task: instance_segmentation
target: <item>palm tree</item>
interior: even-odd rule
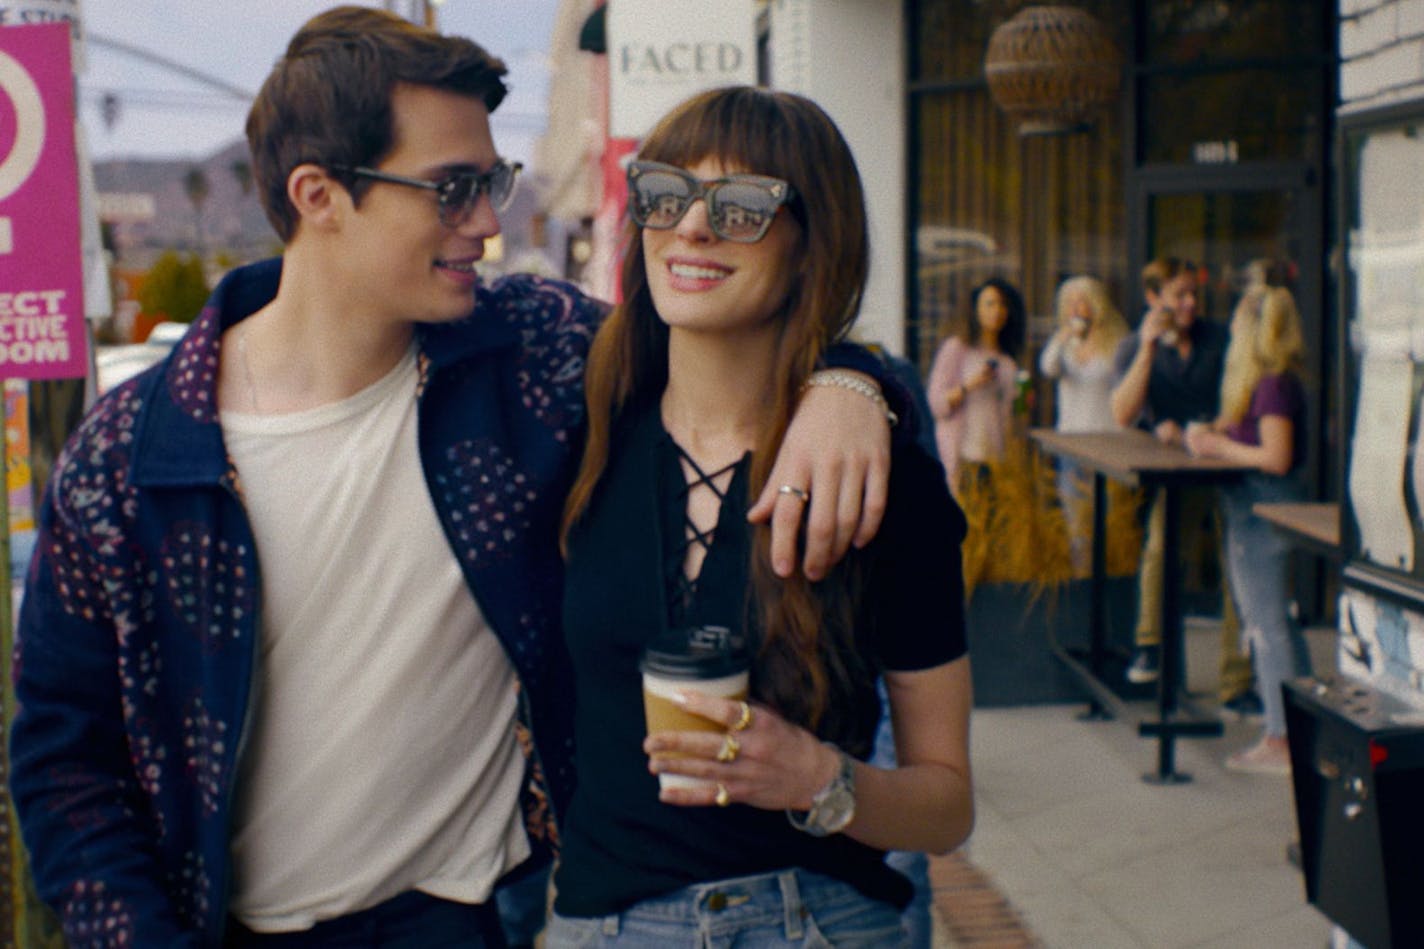
[[[202,210],[210,192],[210,185],[206,174],[202,168],[197,166],[191,166],[184,177],[184,188],[188,198],[195,210],[195,231],[198,243],[201,248],[204,243],[204,238],[202,222]]]
[[[244,197],[250,194],[254,183],[252,168],[250,163],[244,159],[236,159],[229,166],[229,171],[237,182]]]

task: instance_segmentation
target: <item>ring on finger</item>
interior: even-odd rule
[[[720,807],[725,807],[729,805],[731,801],[729,792],[725,786],[719,782],[716,786],[716,794],[714,798],[715,804]]]
[[[810,491],[788,484],[783,484],[778,489],[778,494],[794,496],[798,498],[805,503],[810,503]]]
[[[716,756],[717,761],[723,763],[730,763],[736,760],[740,751],[740,744],[730,731],[724,737],[723,743]]]
[[[740,732],[745,730],[751,726],[753,719],[753,713],[751,707],[747,701],[744,700],[739,703],[740,709],[740,718],[730,726],[732,732]]]

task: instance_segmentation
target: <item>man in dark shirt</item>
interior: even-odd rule
[[[1139,425],[1150,429],[1161,442],[1182,446],[1185,426],[1192,421],[1208,422],[1216,418],[1229,333],[1221,324],[1197,320],[1197,268],[1193,263],[1176,258],[1160,258],[1148,264],[1141,275],[1148,308],[1136,333],[1124,338],[1115,355],[1116,384],[1111,403],[1115,420],[1120,426]],[[1156,681],[1159,673],[1161,632],[1160,615],[1164,561],[1164,500],[1159,490],[1153,498],[1139,576],[1139,610],[1134,654],[1127,670],[1128,681],[1139,684]],[[1239,647],[1239,627],[1230,591],[1223,581],[1220,698],[1224,706],[1250,712],[1251,664]],[[1191,490],[1183,493],[1183,523],[1192,527],[1210,518],[1219,546],[1220,532],[1210,490]]]

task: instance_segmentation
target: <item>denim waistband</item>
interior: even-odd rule
[[[758,925],[782,926],[786,940],[796,941],[804,938],[807,916],[832,905],[868,900],[846,882],[795,868],[693,885],[665,895],[644,900],[623,913],[600,917],[599,924],[605,936],[616,936],[624,925],[633,921],[682,927],[714,937]]]

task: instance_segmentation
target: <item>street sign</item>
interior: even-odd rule
[[[84,377],[87,369],[79,215],[79,196],[69,27],[63,22],[0,29],[0,378],[46,379]]]

